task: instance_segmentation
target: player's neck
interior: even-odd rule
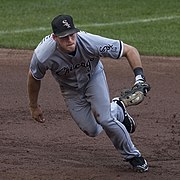
[[[70,55],[75,56],[76,52],[76,48],[75,51],[68,53]]]

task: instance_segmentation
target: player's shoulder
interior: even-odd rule
[[[49,35],[44,37],[40,43],[39,43],[34,52],[39,61],[43,62],[51,56],[54,52],[56,48],[56,43],[53,38],[52,35],[52,34]]]
[[[97,37],[97,35],[84,31],[81,31],[77,33],[78,37],[82,38],[83,39],[89,39],[93,38],[93,39]]]
[[[82,31],[81,31],[77,33],[77,38],[79,42],[82,42],[79,44],[83,44],[83,45],[88,47],[95,48],[96,44],[100,43],[98,42],[101,41],[100,36],[98,36],[94,34],[88,32]]]
[[[114,39],[111,39],[100,35],[87,32],[83,31],[79,31],[81,32],[78,32],[78,38],[82,41],[88,42],[92,44],[95,43],[95,44],[104,43],[111,41],[114,41]]]

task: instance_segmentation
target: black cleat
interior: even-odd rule
[[[142,172],[140,173],[148,171],[148,165],[146,160],[141,156],[142,157],[134,157],[128,160],[127,161],[132,165],[133,169],[137,172]]]
[[[116,102],[122,109],[124,113],[124,119],[122,123],[126,128],[129,133],[133,133],[134,132],[136,128],[136,124],[132,117],[129,115],[127,111],[123,102],[119,100],[118,96],[116,99],[115,97],[112,101]]]

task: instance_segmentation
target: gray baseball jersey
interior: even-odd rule
[[[109,39],[88,33],[84,32],[78,32],[77,35],[77,47],[75,56],[66,53],[60,52],[56,47],[56,43],[52,37],[52,35],[45,37],[37,47],[35,50],[30,67],[33,75],[35,79],[42,79],[45,74],[46,70],[51,70],[53,76],[60,84],[68,86],[79,89],[86,85],[93,73],[95,69],[98,64],[100,57],[108,57],[112,58],[117,59],[122,56],[123,49],[123,45],[122,41]]]
[[[33,77],[38,80],[42,79],[48,69],[51,70],[52,74],[59,84],[67,106],[74,120],[82,131],[88,135],[93,137],[99,134],[104,129],[114,145],[121,154],[126,158],[131,158],[135,156],[140,156],[140,152],[135,148],[125,127],[122,123],[124,116],[121,106],[120,108],[116,103],[110,103],[109,92],[103,66],[99,59],[102,57],[109,57],[114,59],[118,59],[122,56],[123,50],[123,43],[122,41],[110,39],[84,32],[79,32],[77,35],[77,46],[75,54],[71,55],[58,50],[52,35],[45,37],[37,47],[34,52],[30,66]]]

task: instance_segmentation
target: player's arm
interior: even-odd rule
[[[145,77],[144,76],[142,64],[140,56],[138,50],[134,47],[124,43],[123,51],[123,55],[122,56],[126,57],[135,75],[135,83],[141,82],[145,81]]]
[[[123,56],[126,57],[135,75],[135,83],[133,87],[127,90],[128,89],[122,91],[120,97],[121,101],[123,101],[125,105],[126,106],[130,106],[140,104],[144,99],[144,97],[150,89],[151,88],[149,84],[145,81],[145,77],[144,77],[142,64],[139,53],[136,48],[126,44],[124,44],[122,57]]]
[[[39,122],[43,122],[46,120],[43,118],[43,114],[41,109],[39,105],[38,104],[38,97],[41,85],[41,80],[36,80],[32,75],[31,70],[29,70],[28,77],[27,87],[28,89],[29,105],[29,106],[31,113],[32,117],[37,121]]]

